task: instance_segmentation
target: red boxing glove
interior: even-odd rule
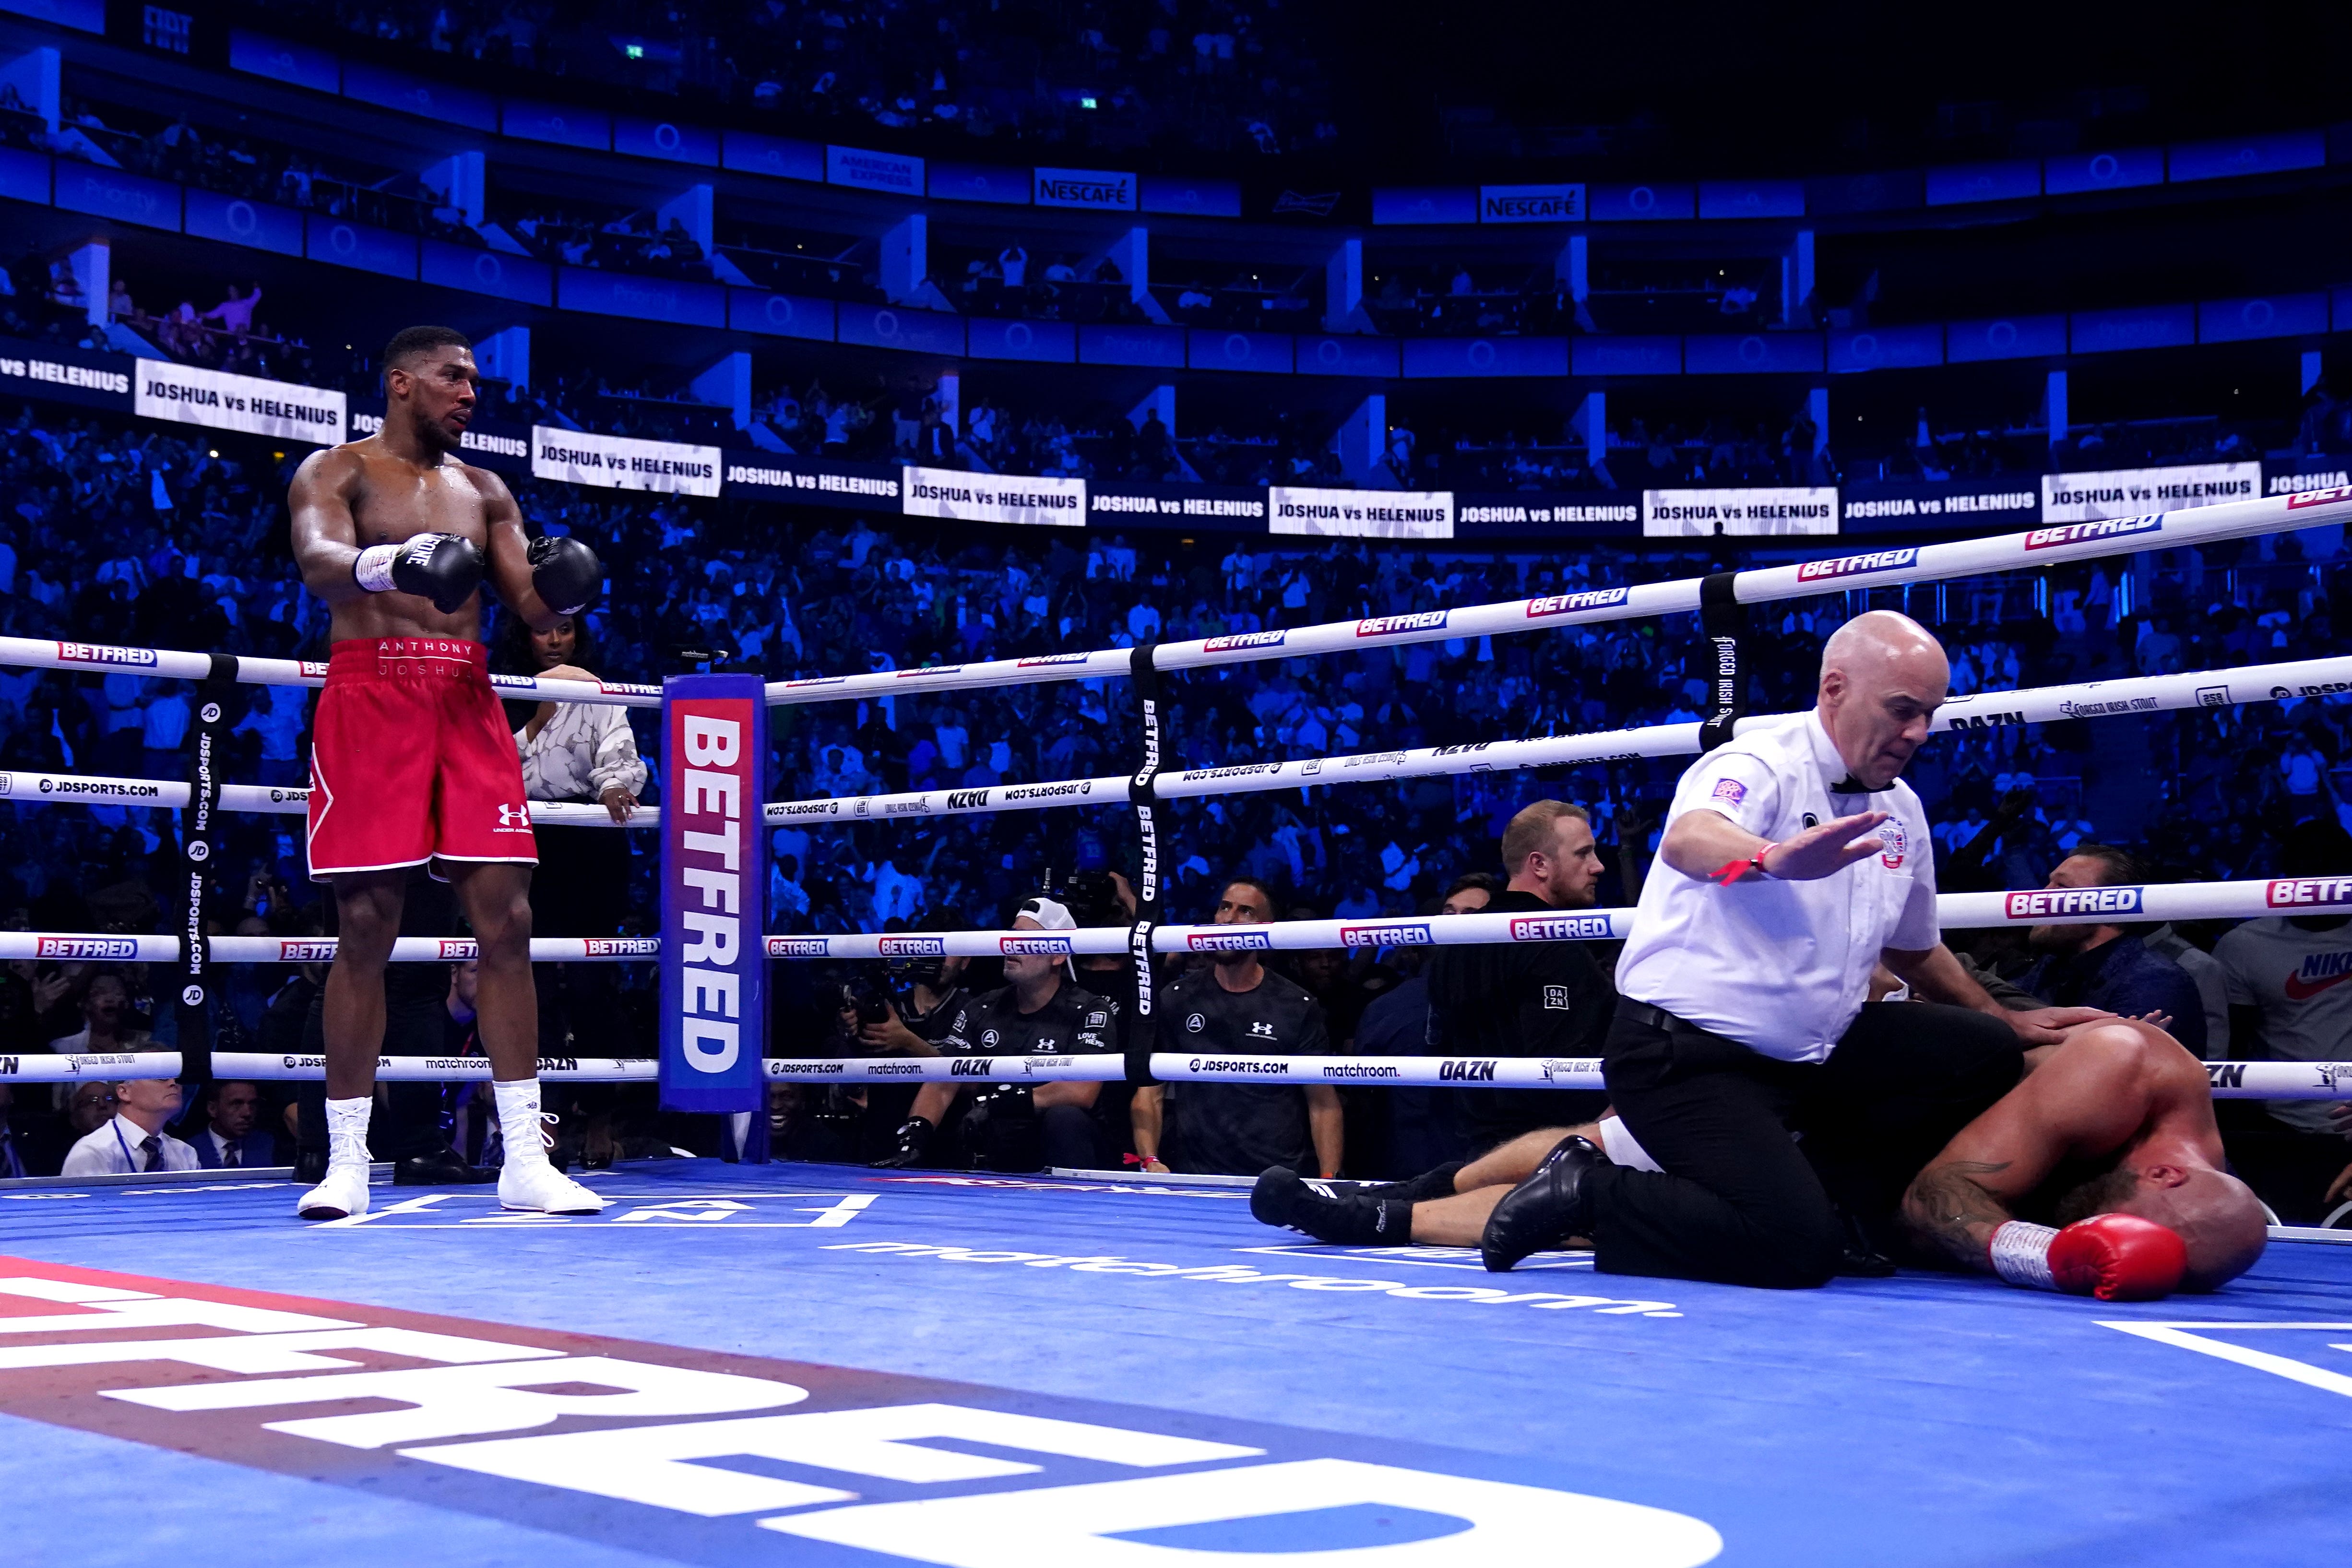
[[[2188,1268],[2186,1244],[2176,1231],[2132,1215],[2108,1212],[2058,1229],[2011,1221],[1996,1229],[1989,1249],[1992,1271],[2011,1284],[2094,1297],[2103,1300],[2158,1300],[2177,1289]]]

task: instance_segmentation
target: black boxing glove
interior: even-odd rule
[[[603,568],[592,548],[573,536],[545,535],[530,542],[527,558],[531,569],[533,589],[550,609],[563,615],[576,615],[594,605],[601,596]]]
[[[484,557],[478,547],[463,537],[441,533],[423,533],[397,544],[382,544],[362,549],[353,565],[353,578],[362,588],[372,593],[396,591],[429,599],[443,615],[455,613],[474,596],[484,574]]]

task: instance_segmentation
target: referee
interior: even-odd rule
[[[2020,1079],[2024,1047],[2055,1042],[2065,1026],[2107,1015],[2085,1007],[2004,1012],[1939,942],[1930,837],[1917,795],[1896,778],[1926,738],[1948,689],[1948,665],[1937,639],[1908,617],[1878,610],[1850,620],[1824,646],[1816,710],[1756,729],[1705,756],[1684,774],[1616,975],[1621,1000],[1601,1055],[1612,1107],[1657,1170],[1611,1164],[1591,1142],[1571,1136],[1494,1209],[1481,1241],[1486,1267],[1499,1270],[1574,1235],[1592,1239],[1599,1271],[1784,1288],[1820,1287],[1838,1270],[1849,1242],[1840,1213],[1889,1213],[1904,1181]],[[1872,969],[1882,961],[1929,1002],[1867,1003]]]

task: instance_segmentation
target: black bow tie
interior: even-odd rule
[[[1850,795],[1875,793],[1849,773],[1843,779],[1829,786],[1829,793],[1839,795]]]

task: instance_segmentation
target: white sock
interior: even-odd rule
[[[505,1163],[510,1166],[528,1161],[545,1161],[548,1145],[541,1112],[541,1085],[535,1078],[512,1081],[493,1081],[493,1091],[503,1141]]]
[[[325,1103],[331,1167],[355,1164],[365,1167],[370,1162],[367,1137],[373,1104],[372,1095],[347,1099],[328,1099]]]

